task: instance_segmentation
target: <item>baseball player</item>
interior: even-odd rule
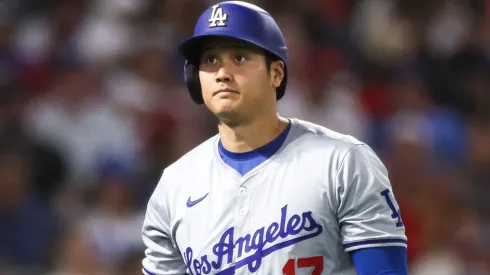
[[[146,249],[143,261],[143,275],[191,274],[326,275],[394,275],[407,274],[405,228],[384,165],[370,147],[354,138],[299,119],[279,117],[275,104],[284,96],[288,77],[288,52],[281,30],[269,13],[254,5],[238,1],[229,1],[214,5],[205,11],[197,22],[193,36],[183,41],[178,50],[186,59],[184,67],[185,80],[192,99],[198,104],[203,104],[217,117],[219,134],[205,141],[165,169],[148,205],[142,235]]]

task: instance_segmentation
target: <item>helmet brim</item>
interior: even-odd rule
[[[199,59],[205,44],[210,43],[210,40],[221,38],[227,38],[246,43],[256,47],[264,50],[276,56],[282,60],[282,59],[274,53],[265,49],[268,49],[267,45],[263,45],[258,43],[252,39],[247,39],[246,37],[242,37],[238,38],[235,34],[207,34],[190,37],[181,42],[178,47],[178,51],[188,62],[193,63],[197,62]]]

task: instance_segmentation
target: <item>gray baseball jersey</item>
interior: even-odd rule
[[[394,197],[386,168],[369,146],[349,136],[343,135],[323,127],[297,119],[291,119],[292,126],[284,144],[276,154],[243,176],[223,162],[216,147],[220,136],[212,137],[166,168],[149,202],[142,233],[144,243],[147,247],[143,264],[143,274],[233,274],[338,275],[357,274],[348,252],[356,249],[384,246],[406,246],[406,237],[398,206]]]

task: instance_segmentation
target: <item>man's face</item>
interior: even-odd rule
[[[267,68],[264,51],[260,49],[238,41],[230,39],[221,39],[205,46],[203,53],[200,60],[199,75],[203,98],[206,105],[221,121],[232,123],[244,123],[249,119],[260,114],[264,110],[276,102],[276,85],[277,81],[276,72],[272,73]],[[274,62],[271,70],[277,70],[283,68],[282,63]]]

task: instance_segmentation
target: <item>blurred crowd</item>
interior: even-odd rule
[[[179,41],[192,33],[195,22],[202,11],[217,0],[2,0],[0,4],[0,275],[35,274],[69,275],[74,274],[140,274],[143,252],[140,231],[147,201],[163,169],[193,147],[217,132],[215,120],[204,107],[192,104],[183,81],[183,61],[175,49]],[[286,96],[279,104],[280,115],[308,120],[365,141],[377,152],[387,166],[407,230],[411,275],[490,275],[490,109],[490,31],[490,0],[254,0],[276,18],[285,35],[291,53],[290,78]]]

